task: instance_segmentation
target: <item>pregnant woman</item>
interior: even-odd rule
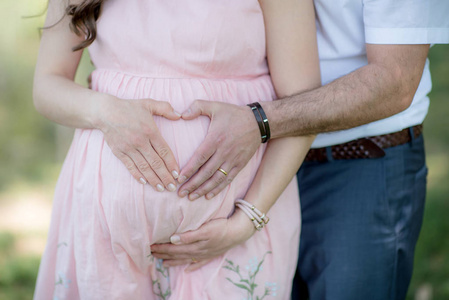
[[[227,0],[197,0],[193,1],[151,0],[119,1],[73,0],[68,4],[61,0],[51,0],[35,73],[34,99],[37,110],[52,121],[77,129],[57,184],[47,247],[41,262],[34,298],[39,299],[256,299],[268,298],[288,299],[296,264],[300,222],[297,187],[292,179],[311,143],[312,137],[277,139],[261,145],[252,159],[226,189],[210,200],[203,198],[193,201],[177,196],[175,180],[208,131],[209,119],[205,117],[191,119],[189,109],[196,99],[230,102],[250,111],[248,104],[259,100],[268,101],[278,96],[284,96],[317,86],[320,82],[312,0]],[[222,239],[233,239],[235,247],[194,272],[184,272],[195,258],[185,264],[171,267],[152,256],[150,245],[168,242],[173,234],[197,229],[205,222],[222,219]],[[92,90],[78,86],[73,81],[82,50],[87,46],[96,69],[92,75]],[[250,220],[251,210],[238,200],[243,199],[270,217],[269,223],[256,233],[257,221]],[[216,173],[225,180],[234,173],[223,165]],[[253,134],[260,135],[256,119]]]

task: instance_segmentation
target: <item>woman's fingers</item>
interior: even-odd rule
[[[204,251],[204,246],[208,250],[207,241],[213,237],[217,237],[217,233],[216,231],[221,226],[226,223],[226,219],[217,219],[202,225],[199,229],[178,234],[173,235],[170,239],[171,243],[159,244],[151,245],[151,251],[155,257],[165,259],[187,259],[193,255],[197,258],[204,258],[203,255],[211,255],[212,251]]]
[[[160,157],[164,164],[163,168],[161,170],[161,174],[156,170],[155,170],[158,175],[166,176],[166,174],[162,174],[166,170],[170,173],[168,178],[164,178],[160,177],[164,183],[168,182],[176,186],[176,183],[174,179],[178,179],[180,170],[177,162],[172,151],[166,142],[158,132],[157,135],[153,136],[150,140],[152,147],[159,157]]]
[[[171,236],[170,239],[171,244],[178,245],[183,245],[192,244],[210,239],[210,231],[208,228],[208,223],[206,223],[196,230],[192,231],[188,231],[183,233],[177,234]]]
[[[207,116],[211,118],[216,108],[215,102],[202,100],[195,100],[190,106],[187,110],[182,113],[182,118],[186,120],[191,120],[196,118],[200,116],[201,115]]]
[[[199,229],[174,235],[170,239],[172,243],[158,244],[151,245],[151,252],[156,258],[167,259],[187,259],[193,257],[197,259],[205,259],[217,256],[227,250],[228,246],[226,242],[230,243],[230,239],[222,239],[227,232],[227,225],[228,219],[215,219],[202,225]]]
[[[148,182],[144,175],[139,171],[134,162],[128,155],[122,152],[114,152],[113,150],[114,155],[122,162],[134,178],[139,182],[143,184],[145,184]]]
[[[189,265],[185,270],[185,272],[192,272],[199,269],[200,268],[209,263],[213,260],[213,258],[201,260],[197,260],[197,259],[193,257],[189,259],[169,260],[164,260],[163,263],[164,267],[171,267],[176,266],[189,264]]]
[[[181,114],[175,111],[172,106],[168,102],[152,100],[153,99],[149,99],[147,100],[149,107],[150,111],[152,111],[153,115],[163,116],[164,117],[171,120],[178,120],[181,118]]]
[[[165,186],[153,170],[152,168],[146,159],[142,156],[141,152],[137,151],[131,151],[126,154],[130,157],[141,174],[143,174],[147,182],[156,190],[160,192],[164,191],[165,190]]]
[[[160,156],[155,151],[148,142],[146,145],[131,147],[126,147],[127,150],[112,151],[124,164],[134,178],[141,183],[144,184],[148,183],[157,191],[162,192],[166,189],[172,192],[176,190],[176,182],[172,173],[170,174]]]
[[[139,160],[139,164],[137,165],[142,173],[156,176],[157,179],[152,178],[153,182],[158,182],[158,184],[162,184],[163,187],[172,192],[176,190],[176,182],[173,176],[169,171],[163,160],[155,150],[150,144],[150,141],[141,146],[138,150],[144,160]],[[158,187],[157,190],[162,191],[162,190]],[[149,178],[146,178],[151,182]]]
[[[177,179],[179,176],[180,169],[171,149],[161,135],[157,127],[150,131],[149,140],[154,150],[163,162],[164,166],[160,165],[158,160],[153,160],[154,164],[153,169],[164,183],[168,190],[174,191],[176,187],[176,182],[172,179]],[[153,115],[158,115],[174,121],[181,119],[181,114],[177,113],[168,102],[158,101],[149,99],[145,102],[150,106],[149,108]],[[167,177],[166,171],[168,171],[171,177]]]
[[[209,258],[211,259],[206,259],[199,261],[195,262],[191,262],[189,266],[185,269],[185,272],[192,272],[197,270],[207,264],[211,262],[214,258]]]
[[[242,243],[250,238],[255,233],[256,229],[245,213],[237,209],[229,219],[216,219],[204,224],[197,230],[174,235],[170,239],[172,243],[158,244],[151,245],[151,252],[154,257],[160,259],[164,259],[164,266],[173,266],[187,264],[191,264],[186,268],[186,272],[194,271],[208,263],[215,258],[220,256],[230,249]]]
[[[149,99],[132,100],[116,99],[116,101],[110,101],[103,113],[103,123],[102,130],[105,135],[105,139],[115,155],[124,162],[126,166],[136,180],[143,183],[147,182],[159,191],[167,190],[172,191],[176,190],[177,182],[176,180],[179,176],[180,170],[172,151],[162,136],[153,118],[154,114],[162,116],[171,120],[180,120],[180,114],[175,112],[168,102],[162,102]]]
[[[163,266],[166,267],[170,267],[182,265],[186,265],[192,263],[192,259],[180,259],[174,260],[166,259],[168,260],[163,260]]]
[[[207,258],[211,256],[211,254],[206,252],[203,247],[207,247],[206,243],[202,242],[191,244],[177,246],[177,245],[164,244],[154,245],[151,246],[151,251],[153,256],[159,259],[188,259],[192,257],[199,259]]]

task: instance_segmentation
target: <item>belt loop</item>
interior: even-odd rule
[[[334,161],[334,159],[332,155],[332,148],[331,146],[328,146],[324,149],[326,149],[326,153],[327,159],[329,162]]]
[[[410,137],[410,144],[413,145],[415,139],[413,126],[408,128]]]

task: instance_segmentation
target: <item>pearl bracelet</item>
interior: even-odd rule
[[[269,221],[269,218],[265,214],[260,212],[255,206],[246,201],[242,199],[239,199],[235,201],[235,206],[241,209],[250,219],[253,223],[256,229],[260,231]]]

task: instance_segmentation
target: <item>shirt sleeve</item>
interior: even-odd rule
[[[449,0],[363,0],[363,17],[365,28],[365,42],[373,44],[445,44],[449,43]]]

